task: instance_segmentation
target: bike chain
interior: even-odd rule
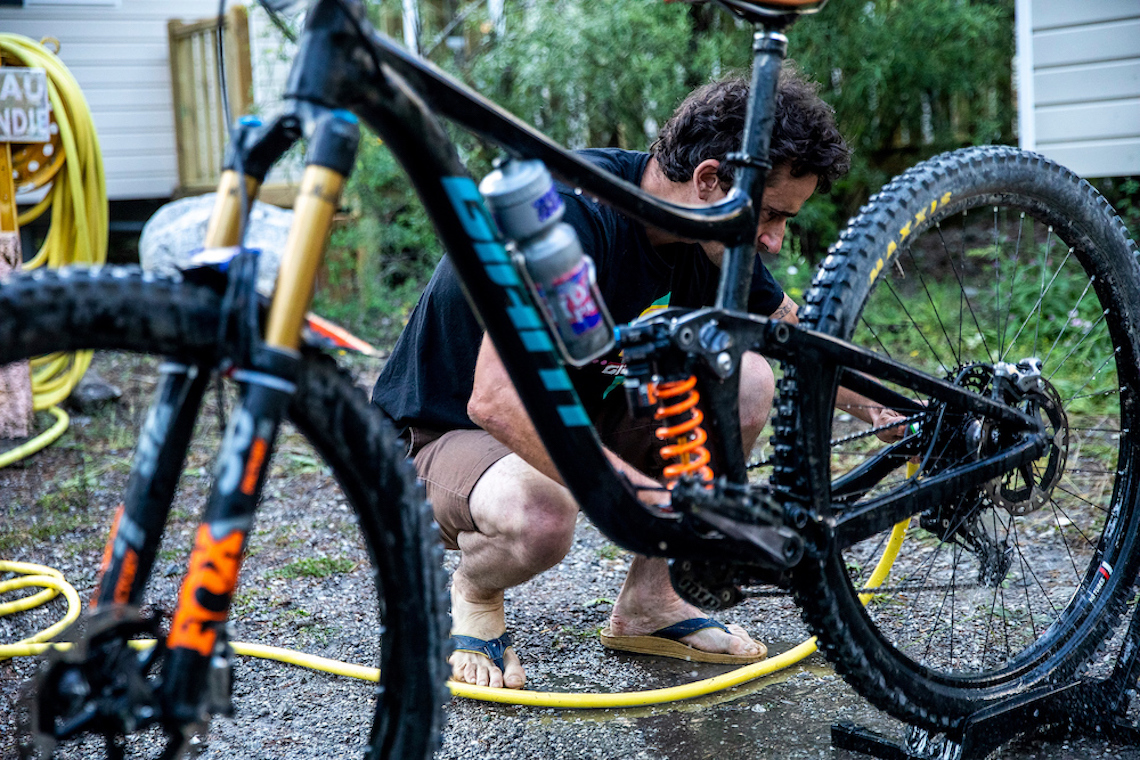
[[[874,435],[880,432],[897,428],[901,426],[908,426],[916,422],[922,421],[928,416],[928,412],[921,412],[898,421],[850,434],[841,438],[831,440],[829,445],[834,446]]]
[[[923,420],[928,416],[928,412],[920,412],[902,420],[850,434],[841,438],[831,440],[829,445],[834,446],[871,436],[886,430],[890,430],[903,425],[907,426]],[[773,464],[773,458],[767,458],[747,465],[745,470],[749,471]]]

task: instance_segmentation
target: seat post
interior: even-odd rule
[[[740,151],[729,155],[727,161],[735,166],[734,185],[753,199],[754,221],[758,218],[764,187],[771,165],[770,154],[772,130],[775,119],[775,100],[781,67],[786,56],[788,39],[782,31],[796,18],[793,14],[765,18],[755,25],[752,48],[753,64],[746,118]],[[721,268],[721,276],[716,306],[720,308],[746,311],[755,254],[754,240],[750,236],[747,241],[727,248]]]

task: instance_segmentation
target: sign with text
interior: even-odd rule
[[[51,140],[48,90],[46,73],[43,68],[23,68],[0,66],[0,143],[45,143]]]

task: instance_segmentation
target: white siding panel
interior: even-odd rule
[[[1121,140],[1043,145],[1039,143],[1037,147],[1038,151],[1075,171],[1082,176],[1093,177],[1103,177],[1140,175],[1140,136]]]
[[[121,88],[123,84],[123,74],[122,67],[111,62],[106,62],[99,64],[68,65],[70,70],[85,92],[89,89],[111,86]],[[155,66],[140,67],[132,76],[131,85],[150,86],[170,87],[170,78],[168,69]]]
[[[100,137],[105,162],[118,155],[139,155],[143,154],[164,156],[170,153],[173,146],[172,142],[167,135],[153,132],[133,132],[125,130],[118,130],[113,132],[116,139],[108,144],[104,145]]]
[[[1038,70],[1055,66],[1117,60],[1131,58],[1140,58],[1140,2],[1137,2],[1137,18],[1112,23],[1073,27],[1038,33],[1034,40],[1035,66]]]
[[[120,66],[124,81],[132,81],[134,74],[128,70],[130,66],[146,65],[158,67],[168,65],[166,33],[164,28],[161,39],[137,42],[124,45],[115,40],[81,40],[73,39],[67,42],[61,41],[60,58],[69,68],[110,63],[114,63]]]
[[[164,23],[167,19],[176,18],[191,20],[216,16],[218,5],[218,0],[123,0],[119,6],[81,6],[75,5],[54,7],[42,6],[17,8],[7,7],[0,9],[0,23],[6,31],[10,23],[20,22],[37,23],[51,23],[57,27],[72,22],[85,23],[110,19],[136,21],[158,20]],[[232,4],[248,4],[246,0],[227,0],[227,7]]]
[[[118,7],[91,7],[71,6],[20,8],[0,7],[0,30],[38,39],[48,36],[61,40],[60,58],[71,70],[88,100],[102,147],[109,198],[114,199],[169,197],[178,185],[166,25],[168,18],[194,20],[216,16],[218,0],[123,0]]]
[[[145,131],[152,134],[161,134],[168,135],[172,146],[174,139],[174,120],[173,113],[164,114],[152,115],[149,110],[136,107],[132,109],[125,109],[117,111],[93,113],[93,119],[101,135],[104,131],[120,133],[130,139],[141,131]]]
[[[174,108],[169,86],[151,86],[133,86],[126,90],[103,86],[84,89],[84,96],[93,114],[136,109],[142,107],[164,104],[168,108]]]
[[[160,32],[165,36],[166,19],[144,19],[132,18],[131,24],[124,24],[111,16],[119,9],[107,8],[98,17],[84,20],[80,24],[76,18],[69,18],[65,21],[59,18],[15,19],[11,21],[0,19],[4,31],[24,35],[37,40],[47,35],[61,41],[61,58],[67,55],[69,43],[86,40],[93,41],[105,41],[115,44],[123,44],[154,41],[156,34]],[[40,9],[24,9],[23,13],[41,15]]]
[[[1101,100],[1140,97],[1140,57],[1136,60],[1074,66],[1034,72],[1034,89],[1037,107],[1070,103],[1084,103]]]
[[[1039,144],[1074,141],[1134,137],[1140,132],[1140,98],[1127,100],[1071,106],[1062,106],[1039,109],[1037,113],[1036,133]]]
[[[125,176],[136,176],[143,177],[151,173],[167,174],[177,180],[177,167],[175,163],[167,161],[161,153],[151,154],[124,149],[111,154]]]
[[[1035,31],[1065,26],[1070,26],[1133,18],[1137,15],[1137,0],[1034,0],[1032,26]]]
[[[171,198],[178,186],[177,172],[169,176],[149,172],[144,176],[131,176],[121,175],[117,180],[116,188],[119,194],[111,199],[142,199]]]

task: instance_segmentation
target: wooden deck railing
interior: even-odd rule
[[[216,17],[188,23],[178,20],[168,21],[168,34],[180,184],[179,194],[186,195],[207,192],[215,189],[220,173],[227,133],[218,64],[218,30]],[[249,113],[252,107],[252,73],[248,17],[245,6],[235,4],[226,13],[224,29],[225,81],[232,117]]]

